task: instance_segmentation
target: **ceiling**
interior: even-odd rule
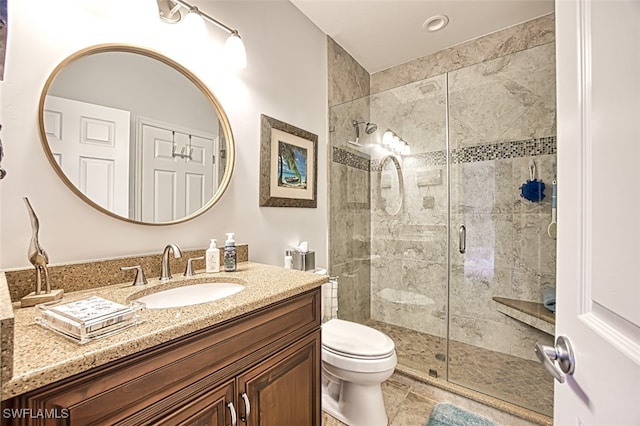
[[[289,0],[306,16],[347,51],[370,73],[374,73],[486,34],[547,14],[554,10],[554,0]],[[449,19],[448,27],[436,32],[429,32],[422,29],[423,22],[433,15],[446,15]]]

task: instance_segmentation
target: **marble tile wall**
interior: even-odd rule
[[[555,41],[555,15],[552,13],[475,39],[383,71],[371,75],[371,94],[374,94],[411,83],[423,80],[455,70],[489,60],[502,57],[537,46]]]
[[[354,100],[367,97],[370,92],[370,74],[350,55],[338,44],[331,38],[327,36],[328,72],[328,101],[330,107]]]
[[[519,52],[484,62],[448,73],[449,101],[449,132],[450,148],[455,149],[467,146],[484,144],[507,140],[519,140],[556,134],[555,105],[555,43],[549,43]]]
[[[363,322],[370,318],[370,241],[371,235],[370,198],[371,194],[369,181],[370,155],[347,142],[355,140],[354,120],[370,120],[369,73],[328,36],[329,120],[330,137],[329,162],[329,274],[338,277],[338,317],[354,321]],[[369,137],[361,128],[361,141],[366,142]]]

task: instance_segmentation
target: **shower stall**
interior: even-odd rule
[[[535,357],[534,343],[553,344],[554,315],[543,307],[543,289],[555,287],[555,241],[546,229],[551,221],[551,184],[555,177],[555,49],[552,14],[504,31],[504,37],[525,42],[509,51],[487,53],[463,65],[453,60],[447,70],[436,67],[404,81],[408,71],[402,66],[369,77],[368,92],[354,92],[350,98],[330,97],[330,175],[329,179],[330,237],[330,273],[339,277],[337,317],[363,323],[385,332],[395,341],[400,369],[452,383],[551,416],[553,411],[553,381]],[[521,185],[535,179],[546,184],[543,198],[530,201],[521,196]],[[387,129],[407,143],[411,152],[393,153],[382,141]],[[350,79],[363,77],[357,66],[345,75],[330,71],[330,84],[346,86]],[[349,143],[353,138],[353,123],[377,124],[377,130],[358,135],[361,148]],[[330,57],[342,59],[341,73],[349,55],[329,38]],[[485,47],[495,34],[468,43],[468,49]],[[440,65],[449,52],[439,52]]]

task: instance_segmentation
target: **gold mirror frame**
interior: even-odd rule
[[[206,85],[190,71],[180,64],[158,52],[148,49],[136,46],[124,44],[103,44],[89,47],[81,50],[64,59],[52,72],[48,78],[43,88],[38,107],[38,124],[40,137],[43,148],[51,165],[61,179],[72,192],[85,202],[94,208],[112,217],[126,222],[154,226],[162,226],[182,223],[201,215],[211,208],[221,197],[228,187],[235,164],[235,144],[230,124],[225,112],[218,100]],[[217,115],[225,139],[226,161],[224,173],[217,189],[209,201],[196,211],[177,220],[156,223],[140,221],[119,215],[101,206],[82,193],[78,188],[65,174],[55,159],[48,142],[44,122],[44,108],[46,97],[52,83],[62,70],[70,63],[80,58],[99,53],[107,52],[132,53],[142,55],[161,62],[179,72],[198,88],[209,102]]]

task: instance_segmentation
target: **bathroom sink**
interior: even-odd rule
[[[225,298],[237,293],[244,289],[244,285],[234,283],[218,282],[213,283],[203,283],[184,286],[161,291],[138,298],[135,301],[144,303],[148,309],[158,309],[180,307],[199,304],[213,301]]]

